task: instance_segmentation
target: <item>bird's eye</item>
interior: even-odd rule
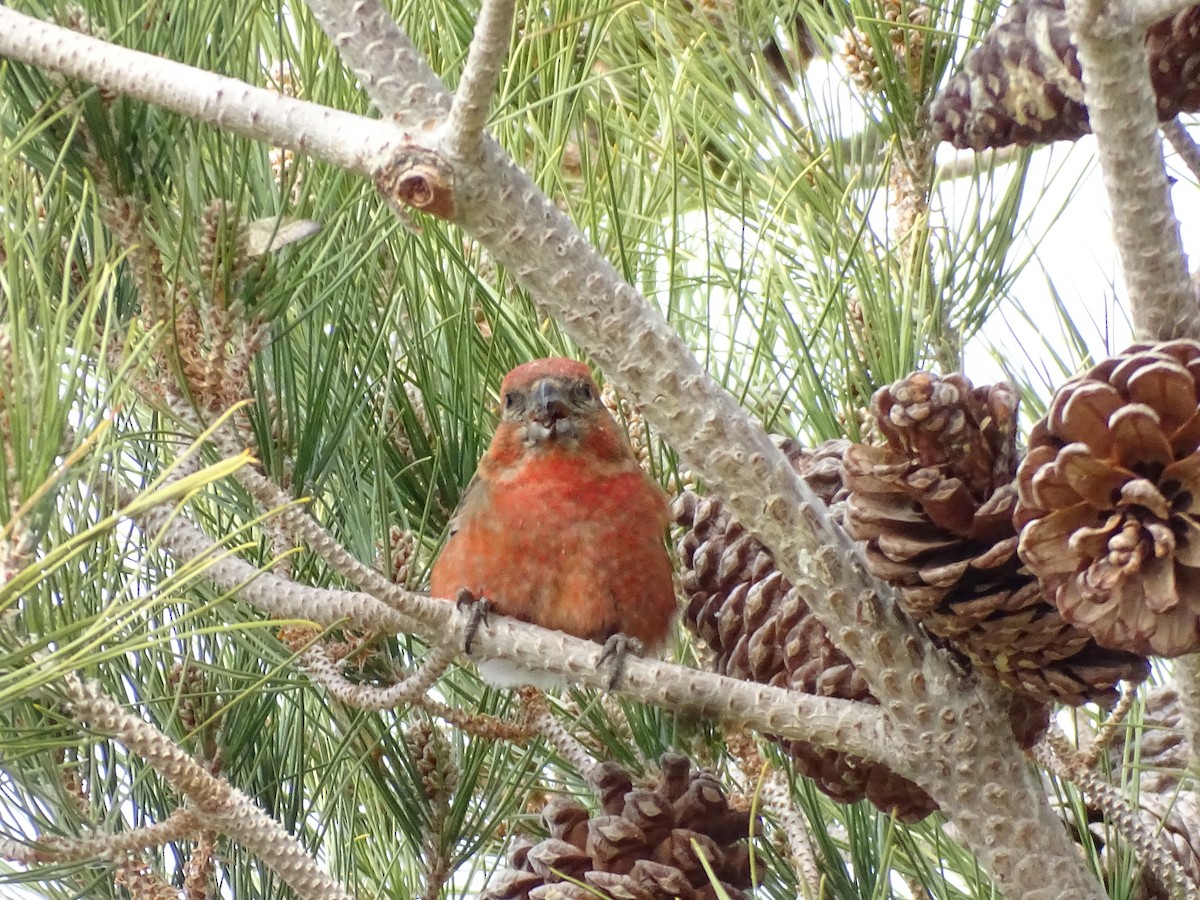
[[[522,404],[522,398],[520,392],[513,390],[506,392],[503,398],[504,411],[507,413],[515,412],[519,410]]]
[[[595,386],[586,382],[581,382],[574,386],[571,393],[572,399],[577,405],[585,405],[594,401],[598,398]]]

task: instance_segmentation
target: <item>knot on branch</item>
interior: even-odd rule
[[[448,220],[453,218],[455,211],[453,169],[430,150],[398,153],[375,173],[375,184],[378,191],[392,203],[413,208],[434,216]]]

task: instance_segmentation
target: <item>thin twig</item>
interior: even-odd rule
[[[0,857],[23,864],[32,864],[52,862],[78,862],[101,859],[124,859],[133,852],[193,838],[205,827],[198,811],[188,808],[177,808],[162,822],[117,833],[78,838],[58,836],[46,836],[28,844],[10,840],[0,841]]]
[[[774,769],[769,769],[762,783],[760,794],[767,808],[775,815],[786,838],[789,850],[796,867],[802,889],[806,898],[815,898],[821,896],[822,877],[807,824],[796,809],[788,786],[782,775]]]
[[[512,723],[491,715],[480,713],[473,710],[449,706],[433,699],[426,694],[415,699],[414,704],[431,715],[442,720],[467,734],[492,740],[501,740],[523,745],[535,736],[535,732],[526,724]]]
[[[1177,116],[1170,121],[1162,123],[1160,127],[1163,135],[1171,145],[1175,152],[1196,179],[1200,182],[1200,148]]]
[[[1155,95],[1150,79],[1148,53],[1144,39],[1147,24],[1136,20],[1125,0],[1066,0],[1067,17],[1077,43],[1084,93],[1113,217],[1114,237],[1121,257],[1137,338],[1145,340],[1163,340],[1200,334],[1200,317],[1190,280],[1164,166]]]
[[[1125,719],[1137,695],[1136,686],[1127,686],[1116,705],[1101,725],[1086,749],[1079,753],[1079,763],[1087,769],[1094,769],[1100,757],[1109,748],[1118,729]]]
[[[482,136],[491,98],[496,89],[502,64],[506,60],[511,39],[515,0],[484,0],[469,49],[468,57],[445,124],[445,148],[450,157],[469,163],[478,163],[483,150]]]
[[[549,744],[557,751],[558,755],[582,776],[586,777],[596,766],[597,762],[581,743],[568,733],[551,711],[544,693],[537,688],[528,686],[520,688],[518,692],[525,711],[525,721],[530,729],[544,737]]]
[[[308,674],[340,702],[353,707],[376,712],[414,703],[417,698],[425,694],[445,671],[458,653],[453,648],[445,645],[431,649],[416,671],[398,683],[385,687],[354,683],[345,678],[338,665],[323,645],[316,644],[301,652],[300,662]]]
[[[301,508],[296,501],[273,481],[260,473],[252,466],[246,466],[235,473],[235,478],[267,510],[276,512],[278,521],[284,525],[292,538],[302,542],[326,562],[333,570],[356,586],[390,605],[394,598],[392,592],[395,585],[373,568],[362,563],[340,544],[334,536]],[[222,448],[228,453],[232,445],[223,444]]]

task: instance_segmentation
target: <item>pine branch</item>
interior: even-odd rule
[[[179,563],[205,560],[204,575],[220,588],[238,593],[239,598],[273,616],[330,625],[348,621],[361,629],[392,633],[412,633],[435,645],[461,646],[469,616],[458,611],[455,604],[388,584],[388,603],[368,594],[302,585],[261,570],[233,556],[222,556],[218,545],[172,510],[158,508],[137,514],[134,520],[146,533],[154,535]],[[816,742],[869,759],[891,758],[894,744],[878,711],[864,704],[804,694],[738,680],[649,659],[628,658],[618,691],[647,703],[689,711],[775,734]],[[610,676],[599,666],[603,649],[599,644],[494,615],[478,630],[471,646],[481,657],[509,659],[529,669],[555,672],[586,686],[608,689]],[[128,491],[116,490],[118,500],[132,500]]]
[[[450,98],[441,81],[392,17],[377,0],[358,0],[350,4],[338,0],[313,0],[307,6],[385,118],[390,117],[410,131],[431,127],[450,110]]]
[[[217,125],[230,132],[310,155],[351,172],[367,177],[403,138],[403,133],[389,122],[373,120],[285,96],[197,68],[122,47],[20,14],[7,6],[0,6],[0,56],[96,84],[118,93],[152,103],[184,116]]]
[[[1141,16],[1154,15],[1164,19],[1170,13],[1159,3],[1135,5],[1101,0],[1068,0],[1066,8],[1081,64],[1084,95],[1113,215],[1114,235],[1121,257],[1137,337],[1156,340],[1200,334],[1200,314],[1191,285],[1165,172],[1155,96],[1149,76],[1149,57],[1143,37],[1150,22]]]
[[[123,860],[136,851],[194,838],[206,827],[199,812],[189,808],[180,808],[173,811],[165,821],[123,832],[80,838],[53,836],[42,837],[32,843],[21,843],[9,840],[0,841],[0,857],[26,865],[54,862],[80,862],[100,859]]]
[[[466,63],[445,124],[444,141],[450,156],[467,160],[480,160],[483,152],[482,135],[491,99],[496,89],[501,66],[508,53],[514,13],[515,0],[484,0]]]
[[[350,895],[324,872],[306,850],[277,822],[261,811],[246,794],[209,772],[160,731],[128,712],[101,692],[98,687],[69,673],[64,680],[72,717],[94,729],[111,735],[148,763],[177,791],[187,797],[208,820],[207,825],[222,831],[254,853],[269,866],[304,900],[349,900]]]

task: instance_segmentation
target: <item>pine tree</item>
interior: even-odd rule
[[[1028,177],[1037,148],[948,156],[936,147],[971,96],[994,98],[996,60],[1035,58],[997,23],[1000,3],[795,0],[412,4],[161,2],[19,2],[0,8],[0,604],[0,889],[34,897],[764,897],[1167,897],[1200,885],[1191,775],[1198,708],[1193,657],[1155,666],[1057,617],[1053,592],[1025,565],[1013,516],[1018,440],[1067,376],[1096,364],[1078,321],[1005,366],[1014,387],[974,388],[969,378],[997,317],[1027,317],[1039,302],[1012,287],[1027,260],[1016,240],[1046,203]],[[561,353],[590,360],[642,463],[677,500],[682,622],[664,661],[631,659],[612,691],[597,646],[493,616],[471,641],[471,653],[572,674],[577,684],[560,693],[489,688],[463,651],[468,612],[421,592],[453,510],[493,429],[500,376],[524,359]],[[1161,153],[1148,52],[1187,78],[1192,42],[1187,3],[1056,4],[1029,0],[1005,22],[1053,15],[1054,54],[1096,76],[1044,85],[1044,56],[1003,111],[1025,114],[1022,98],[1070,97],[1061,137],[1090,113],[1128,283],[1123,298],[1140,341],[1200,337]],[[1199,159],[1177,119],[1165,133]],[[1189,109],[1190,82],[1166,106]]]

